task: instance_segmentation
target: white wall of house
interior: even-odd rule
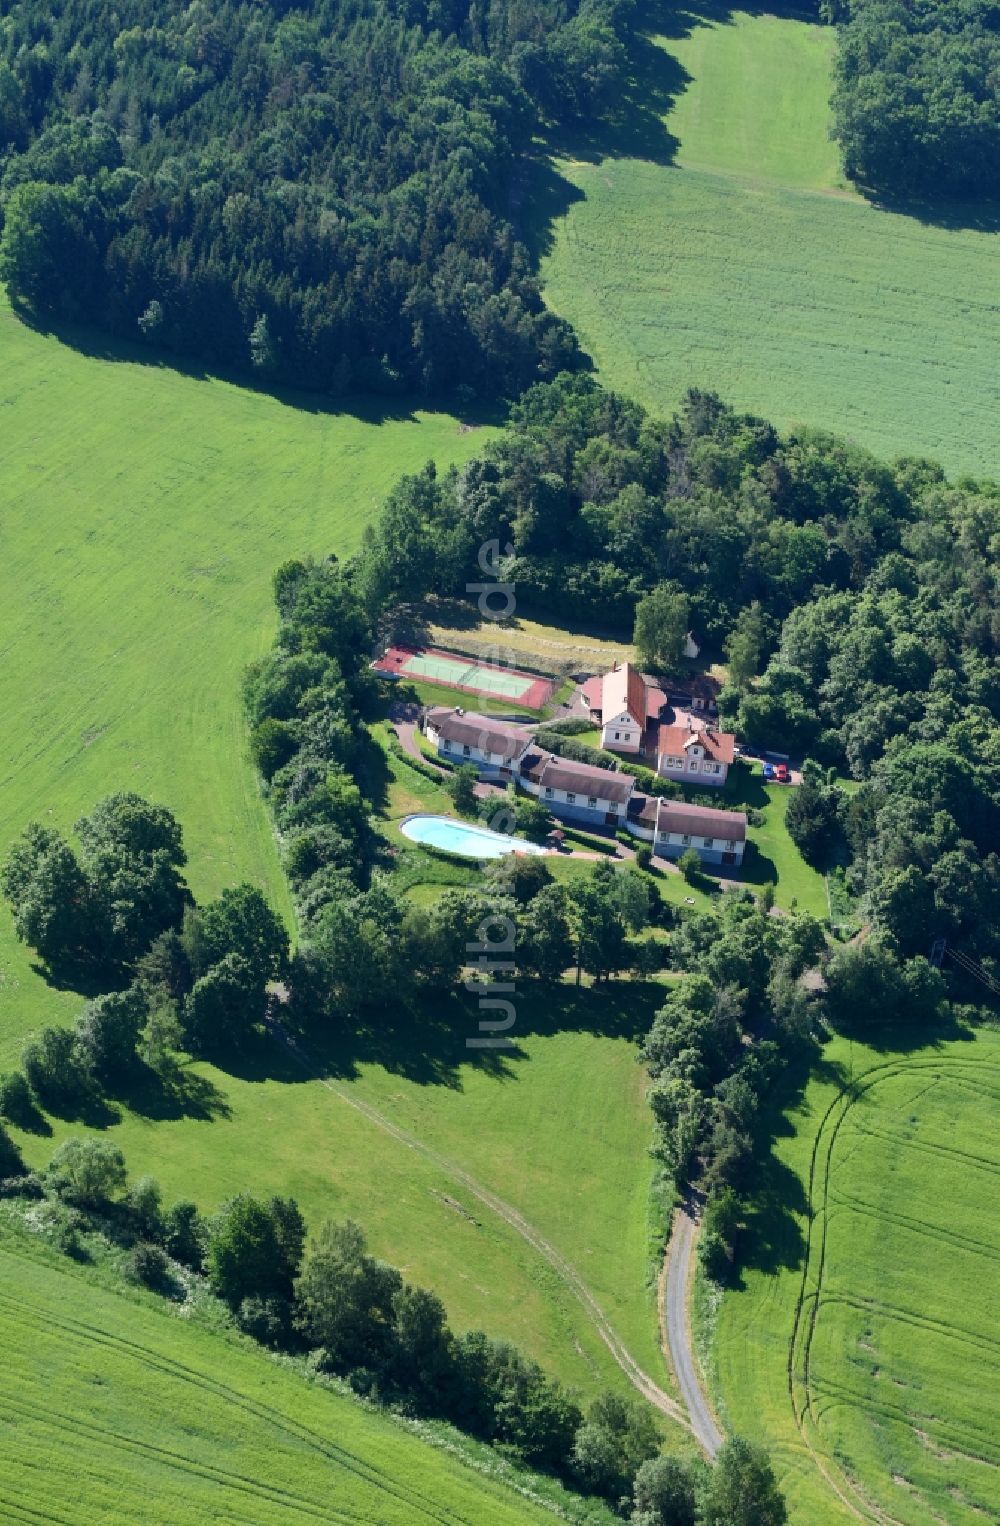
[[[465,744],[442,738],[436,728],[429,724],[426,729],[427,737],[435,747],[440,757],[454,764],[471,763],[484,770],[497,773],[503,770],[516,771],[517,759],[512,760],[502,754],[487,751],[470,744]]]
[[[683,754],[659,753],[657,761],[657,772],[662,776],[677,780],[693,781],[699,785],[720,786],[726,782],[729,765],[706,758],[703,747],[693,743]]]
[[[745,845],[742,840],[661,831],[656,833],[653,846],[655,854],[669,858],[677,858],[690,848],[694,848],[703,862],[717,864],[729,863],[736,867],[742,863]]]
[[[616,717],[602,721],[601,746],[611,751],[638,753],[641,749],[642,739],[642,729],[627,710],[626,711]]]
[[[523,789],[534,795],[555,815],[565,818],[589,822],[593,824],[604,824],[608,815],[613,813],[624,822],[627,808],[625,803],[611,801],[600,795],[591,795],[583,791],[569,791],[552,787],[545,787],[537,781],[523,777],[518,780]]]

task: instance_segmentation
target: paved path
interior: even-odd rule
[[[364,1115],[372,1124],[389,1134],[405,1147],[417,1152],[458,1183],[523,1238],[549,1265],[582,1305],[615,1361],[638,1392],[665,1415],[687,1427],[687,1418],[678,1403],[644,1372],[615,1333],[597,1300],[571,1263],[516,1209],[477,1181],[456,1163],[438,1152],[349,1090],[325,1076],[316,1067],[305,1050],[284,1030],[273,1011],[267,1022],[272,1037],[287,1048],[300,1065],[340,1100]]]
[[[661,1329],[693,1433],[707,1455],[713,1459],[723,1444],[723,1439],[705,1394],[694,1350],[690,1320],[690,1287],[692,1272],[692,1258],[696,1237],[696,1223],[689,1204],[683,1204],[676,1212],[660,1284],[660,1307]]]

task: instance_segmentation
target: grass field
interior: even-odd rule
[[[481,650],[492,653],[498,648],[504,657],[508,651],[512,662],[533,662],[557,672],[606,671],[616,663],[635,662],[635,647],[629,643],[580,630],[576,631],[519,616],[513,623],[506,626],[486,621],[474,627],[431,624],[430,631],[434,642],[445,647],[454,644],[465,650]]]
[[[156,1522],[173,1526],[208,1520],[273,1525],[307,1520],[392,1526],[490,1521],[502,1526],[553,1520],[551,1513],[337,1393],[324,1390],[226,1337],[193,1324],[147,1296],[122,1296],[45,1255],[39,1246],[8,1231],[0,1236],[0,1332],[6,1375],[0,1400],[0,1516],[8,1522]]]
[[[270,576],[288,555],[352,551],[382,494],[401,471],[470,456],[485,439],[443,415],[414,414],[388,420],[322,412],[127,358],[102,359],[31,331],[1,309],[0,340],[4,352],[0,590],[6,640],[0,687],[4,719],[0,781],[0,851],[35,815],[66,827],[108,790],[131,787],[171,806],[185,828],[191,886],[201,898],[242,877],[262,885],[286,915],[290,908],[266,812],[247,758],[239,694],[241,671],[273,637]],[[651,1299],[645,1285],[650,1126],[631,1031],[651,1014],[639,999],[632,1014],[587,996],[542,1013],[523,1007],[514,1055],[495,1067],[464,1047],[476,1015],[462,1004],[388,1022],[384,1032],[326,1056],[337,1091],[311,1080],[275,1047],[250,1057],[236,1074],[192,1065],[180,1099],[132,1097],[90,1120],[123,1147],[132,1172],[156,1174],[169,1196],[193,1196],[209,1208],[240,1187],[294,1194],[312,1223],[349,1212],[364,1221],[376,1249],[440,1292],[456,1325],[510,1336],[585,1394],[624,1380],[576,1297],[516,1231],[478,1208],[449,1170],[402,1143],[353,1103],[372,1101],[399,1113],[517,1205],[586,1275],[644,1364],[662,1380]],[[0,916],[0,1069],[15,1064],[25,1035],[48,1021],[73,1019],[83,999],[44,982]],[[24,1139],[26,1153],[39,1164],[83,1121],[53,1120],[54,1134]],[[411,769],[400,788],[417,790],[421,782]]]
[[[719,1406],[728,1424],[768,1442],[788,1494],[792,1526],[814,1526],[858,1519],[920,1526],[931,1521],[970,1526],[1000,1519],[1000,1355],[995,1316],[998,1259],[997,1180],[1000,1175],[1000,1035],[986,1030],[971,1040],[954,1039],[901,1052],[890,1038],[878,1050],[839,1038],[828,1047],[819,1071],[780,1121],[774,1158],[761,1172],[752,1204],[744,1290],[726,1294],[717,1320],[713,1360]]]
[[[687,35],[652,36],[645,61],[647,92],[643,130],[574,157],[571,145],[556,166],[564,181],[563,208],[542,267],[547,301],[577,327],[605,382],[634,395],[656,412],[669,412],[688,386],[712,387],[733,404],[763,414],[784,427],[801,421],[841,432],[889,457],[915,452],[939,458],[949,470],[1000,476],[1000,444],[994,424],[1000,399],[1000,316],[994,280],[1000,237],[952,216],[951,225],[875,208],[844,188],[828,128],[832,31],[785,17],[714,11],[715,20],[691,21]],[[549,184],[543,215],[559,209],[559,191]]]
[[[332,414],[133,360],[101,360],[31,331],[0,305],[0,411],[0,596],[4,635],[0,682],[0,854],[33,816],[65,827],[110,790],[132,788],[171,807],[184,828],[192,889],[202,898],[243,877],[261,885],[286,916],[291,911],[267,816],[247,755],[239,692],[242,670],[269,645],[274,627],[270,582],[275,567],[290,555],[350,552],[393,479],[435,455],[440,461],[465,459],[482,445],[484,432],[461,432],[453,417],[418,413],[379,423],[374,415]],[[33,973],[28,955],[12,941],[7,914],[0,916],[0,989],[3,995],[0,1068],[17,1052],[21,1035],[41,1022],[75,1010],[75,998],[49,989]]]

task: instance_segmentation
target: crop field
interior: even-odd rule
[[[653,80],[644,133],[557,163],[565,191],[542,269],[546,299],[575,325],[606,383],[636,396],[655,412],[669,413],[689,386],[711,387],[736,406],[765,415],[781,426],[808,422],[846,435],[890,458],[913,452],[938,458],[950,471],[1000,476],[1000,442],[994,425],[1000,400],[1000,309],[994,295],[1000,236],[953,211],[949,220],[880,209],[843,188],[835,145],[828,140],[832,31],[802,21],[736,12],[728,19],[692,25],[687,35],[652,36],[662,62],[647,65]]]
[[[463,1526],[486,1519],[500,1526],[552,1521],[551,1513],[336,1393],[324,1390],[235,1342],[189,1322],[144,1295],[120,1296],[50,1258],[19,1236],[0,1237],[0,1337],[6,1377],[0,1399],[0,1519],[13,1522],[68,1521],[79,1523],[155,1521],[171,1526],[211,1520],[272,1525],[305,1521],[410,1526],[433,1522]]]
[[[726,1294],[718,1317],[712,1362],[720,1411],[731,1426],[768,1441],[788,1495],[793,1526],[858,1519],[915,1526],[931,1521],[970,1526],[1000,1519],[1000,1354],[995,1315],[1000,1239],[997,1230],[997,1181],[1000,1169],[1000,1034],[983,1033],[899,1051],[890,1040],[878,1050],[839,1038],[827,1048],[819,1071],[779,1124],[774,1158],[763,1170],[751,1206],[744,1289]]]
[[[455,418],[411,412],[380,422],[375,414],[333,414],[226,384],[143,363],[139,350],[108,359],[91,356],[29,330],[0,305],[0,418],[0,597],[4,634],[0,692],[0,853],[34,816],[66,827],[112,789],[132,788],[171,807],[184,828],[192,889],[202,898],[244,877],[260,885],[287,916],[290,908],[265,808],[246,754],[239,685],[245,665],[269,646],[274,627],[270,585],[275,566],[292,555],[351,552],[393,479],[429,459],[463,460],[482,446],[484,431],[461,432]],[[26,1030],[75,1011],[76,998],[46,988],[12,938],[7,914],[0,915],[0,1067],[11,1061]]]

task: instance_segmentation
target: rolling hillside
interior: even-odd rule
[[[982,229],[984,215],[952,212],[947,223],[874,208],[845,187],[828,133],[832,31],[797,20],[735,11],[680,27],[676,15],[650,22],[653,34],[644,59],[646,95],[632,129],[585,152],[570,145],[558,164],[565,214],[555,224],[543,270],[547,301],[576,326],[604,381],[666,414],[690,385],[705,387],[786,427],[803,422],[846,434],[891,459],[905,453],[930,455],[954,472],[1000,475],[1000,453],[994,423],[1000,398],[1000,313],[995,298],[999,235]],[[558,205],[561,193],[550,185],[548,206]]]
[[[142,351],[90,356],[27,328],[0,306],[0,419],[0,607],[3,611],[3,659],[0,674],[0,854],[33,816],[66,826],[111,790],[130,788],[168,805],[183,823],[192,888],[200,898],[244,877],[258,883],[288,916],[291,910],[263,802],[246,754],[239,682],[247,662],[267,648],[273,635],[272,573],[290,555],[351,552],[367,519],[397,475],[435,459],[463,460],[482,445],[482,431],[464,431],[450,416],[407,411],[381,422],[376,414],[327,414],[311,400],[281,399],[145,363]],[[22,1033],[77,1004],[37,980],[4,915],[0,920],[0,986],[5,994],[0,1067],[17,1054]]]
[[[769,1443],[789,1501],[791,1526],[864,1520],[918,1526],[930,1520],[973,1526],[1000,1516],[1000,1410],[997,1403],[999,1357],[993,1313],[997,1266],[996,1180],[1000,1162],[994,1145],[1000,1116],[1000,1039],[991,1031],[969,1038],[900,1050],[890,1037],[879,1050],[839,1038],[827,1048],[818,1071],[778,1124],[778,1141],[752,1195],[743,1289],[725,1295],[711,1354],[720,1412],[727,1424]]]
[[[287,916],[291,911],[266,811],[246,754],[239,682],[245,666],[273,637],[272,572],[289,555],[353,550],[367,518],[396,476],[433,456],[442,464],[481,449],[485,434],[443,415],[338,416],[142,362],[142,356],[91,356],[27,329],[3,308],[0,329],[4,349],[0,601],[5,613],[0,853],[34,815],[68,826],[108,790],[132,787],[171,806],[184,828],[192,889],[202,898],[243,877],[261,885]],[[522,1211],[571,1259],[643,1366],[664,1382],[647,1271],[648,1118],[629,1023],[600,1003],[576,1010],[570,1000],[563,1014],[523,1011],[518,1052],[495,1069],[472,1063],[463,1041],[474,1016],[439,1014],[424,1032],[390,1031],[381,1050],[323,1055],[340,1095],[309,1078],[275,1047],[231,1075],[204,1064],[188,1067],[183,1096],[169,1105],[138,1096],[124,1099],[96,1121],[123,1148],[132,1173],[153,1172],[170,1196],[194,1196],[207,1210],[241,1187],[294,1194],[312,1223],[350,1213],[364,1221],[377,1251],[440,1293],[457,1328],[481,1327],[516,1340],[582,1393],[627,1382],[576,1295],[512,1227],[478,1207],[451,1172],[420,1156],[350,1104],[355,1095],[413,1131]],[[7,911],[0,918],[0,1070],[16,1064],[24,1036],[48,1022],[73,1020],[84,998],[46,984],[13,936]],[[43,1165],[61,1137],[86,1125],[54,1118],[54,1135],[23,1137],[29,1159]]]
[[[467,1526],[487,1520],[499,1526],[552,1521],[552,1513],[337,1393],[317,1387],[235,1340],[191,1322],[150,1297],[115,1293],[8,1231],[0,1234],[0,1331],[7,1373],[0,1401],[0,1519],[6,1521],[157,1522],[172,1526],[207,1520],[273,1525],[309,1521],[393,1526]]]

